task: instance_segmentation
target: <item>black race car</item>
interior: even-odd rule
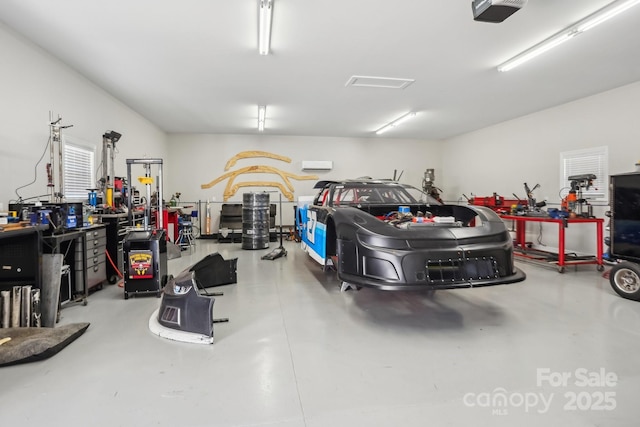
[[[524,280],[526,275],[514,266],[512,240],[504,223],[492,210],[479,206],[446,205],[439,202],[416,188],[393,181],[360,179],[343,181],[320,181],[314,186],[320,190],[309,204],[299,203],[296,216],[296,224],[302,247],[314,259],[325,267],[334,266],[343,285],[374,287],[385,290],[406,290],[462,288],[512,283]]]

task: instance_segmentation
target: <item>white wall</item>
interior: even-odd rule
[[[168,201],[173,193],[181,191],[183,201],[214,199],[218,204],[213,211],[219,210],[226,181],[208,190],[201,190],[200,185],[209,182],[224,173],[224,164],[239,151],[262,150],[290,157],[293,163],[288,164],[268,159],[240,160],[235,168],[258,164],[273,166],[294,174],[316,174],[319,178],[336,179],[352,178],[366,175],[381,178],[392,178],[395,170],[403,173],[401,181],[420,187],[425,168],[435,168],[437,179],[441,173],[440,143],[434,142],[374,139],[303,137],[256,135],[167,135],[144,118],[66,65],[0,23],[0,49],[5,59],[0,70],[0,115],[2,122],[0,129],[0,173],[4,183],[0,188],[0,200],[6,210],[9,202],[16,200],[15,188],[33,181],[37,162],[45,150],[49,134],[49,112],[62,116],[64,125],[74,125],[62,133],[70,140],[96,147],[96,167],[100,162],[103,132],[114,130],[124,135],[117,145],[116,175],[126,176],[126,158],[157,157],[164,159],[164,198]],[[38,167],[36,183],[18,191],[23,198],[47,194],[45,165],[49,160],[48,151]],[[335,167],[330,171],[301,171],[301,160],[332,160]],[[295,197],[314,194],[314,181],[291,181],[295,187]],[[261,174],[240,176],[235,182],[251,180],[280,180],[272,175]],[[283,210],[285,224],[294,223],[290,202]],[[244,191],[263,190],[258,188],[241,189],[230,202],[240,202]],[[133,178],[143,173],[142,168],[133,167]],[[278,200],[275,192],[271,200]]]
[[[527,182],[531,188],[538,182],[542,187],[535,192],[538,199],[548,198],[551,203],[559,203],[560,152],[603,146],[608,146],[609,158],[609,174],[628,172],[635,169],[635,163],[640,160],[640,81],[632,84],[493,126],[444,141],[442,149],[443,167],[442,185],[445,199],[456,200],[464,193],[468,196],[472,193],[485,197],[495,192],[509,198],[514,192],[524,198],[523,182]],[[595,253],[595,227],[579,225],[567,231],[568,249],[588,253]],[[557,227],[544,227],[543,243],[557,247]],[[596,206],[594,213],[602,218],[607,206]],[[531,237],[534,242],[539,228],[530,227]],[[580,230],[576,227],[586,227]]]
[[[116,175],[126,176],[125,158],[144,157],[166,157],[166,135],[159,129],[101,89],[38,47],[20,37],[0,23],[0,51],[3,57],[0,69],[0,158],[0,174],[2,181],[0,188],[0,200],[7,210],[9,200],[16,200],[15,188],[33,181],[36,164],[44,151],[49,137],[49,112],[63,118],[62,125],[74,125],[62,133],[96,148],[96,167],[100,162],[103,133],[108,130],[114,130],[124,135],[117,146],[119,153],[116,158]],[[47,193],[45,164],[49,161],[48,151],[37,169],[37,183],[19,191],[24,198]]]
[[[174,134],[168,137],[169,154],[166,168],[172,177],[165,190],[165,199],[169,199],[172,193],[182,192],[181,201],[212,200],[216,201],[212,209],[213,231],[217,230],[220,206],[227,179],[208,189],[200,189],[201,185],[212,181],[224,173],[225,164],[237,153],[250,150],[266,151],[291,158],[291,163],[265,158],[240,160],[231,170],[236,170],[247,166],[258,165],[272,166],[287,172],[299,175],[316,175],[321,179],[345,179],[366,176],[377,178],[392,178],[396,169],[398,174],[404,170],[401,181],[421,188],[425,168],[436,168],[436,180],[441,172],[441,143],[406,140],[310,137],[256,135],[228,135]],[[333,160],[333,169],[329,171],[303,171],[300,164],[304,160]],[[294,201],[299,196],[314,195],[313,186],[317,180],[301,181],[290,179],[295,188]],[[251,181],[283,181],[275,174],[244,174],[236,178],[235,183]],[[270,190],[279,191],[275,188],[255,188],[241,188],[231,199],[227,203],[241,203],[243,192]],[[293,224],[293,209],[290,202],[283,206],[283,224]],[[272,193],[271,202],[277,201],[278,193]]]

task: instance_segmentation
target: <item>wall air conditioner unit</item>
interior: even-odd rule
[[[526,4],[527,0],[473,0],[472,5],[473,14],[475,22],[476,21],[498,23],[502,22],[514,13],[522,8]]]
[[[307,161],[302,161],[301,165],[301,169],[304,170],[331,170],[333,167],[333,162],[331,161],[313,161],[305,160]]]

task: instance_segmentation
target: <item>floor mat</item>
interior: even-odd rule
[[[88,323],[75,323],[52,328],[12,328],[0,329],[0,367],[36,361],[48,358],[56,354],[84,333],[90,324]]]

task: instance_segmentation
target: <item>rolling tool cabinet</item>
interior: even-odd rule
[[[84,272],[84,281],[87,293],[95,288],[101,289],[103,284],[107,280],[106,269],[107,264],[106,257],[106,246],[107,238],[105,225],[100,224],[91,226],[85,230],[84,241],[83,247],[76,246],[75,268],[76,276],[76,283],[79,283]]]

